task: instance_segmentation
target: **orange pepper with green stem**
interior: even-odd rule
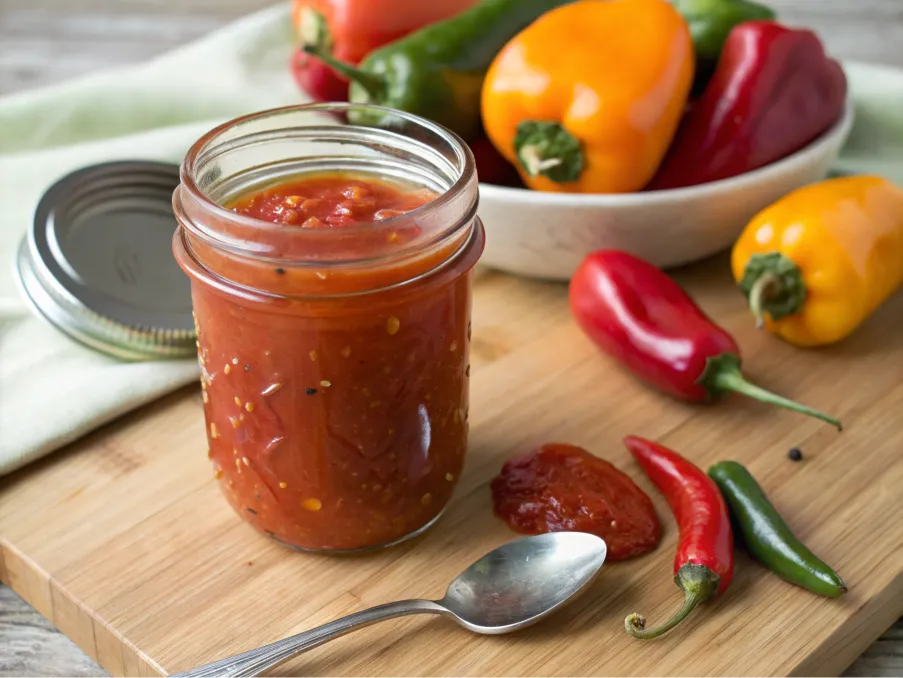
[[[878,176],[852,176],[824,181],[794,191],[761,212],[749,223],[732,250],[732,271],[758,322],[794,345],[808,347],[831,344],[847,337],[903,284],[903,189]]]
[[[485,132],[501,154],[516,166],[528,188],[545,191],[592,193],[618,193],[638,191],[652,178],[672,140],[687,101],[694,73],[694,50],[688,26],[678,12],[665,0],[581,0],[548,12],[511,40],[496,57],[483,84],[481,106]]]

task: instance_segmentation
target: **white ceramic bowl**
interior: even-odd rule
[[[730,247],[751,218],[768,205],[795,189],[826,177],[852,127],[854,116],[852,103],[848,102],[842,117],[833,127],[807,146],[794,154],[760,169],[732,178],[687,188],[626,194],[559,194],[481,184],[479,213],[487,232],[486,250],[480,262],[483,266],[529,277],[568,281],[579,263],[588,253],[600,249],[626,250],[662,268],[672,267],[696,261]]]

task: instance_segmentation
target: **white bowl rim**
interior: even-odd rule
[[[563,193],[539,191],[517,187],[509,187],[480,183],[481,198],[486,197],[513,200],[525,204],[570,207],[625,207],[669,203],[685,199],[703,198],[737,190],[759,182],[773,172],[777,174],[805,164],[824,152],[824,147],[829,146],[839,138],[844,139],[851,129],[854,119],[854,102],[849,96],[845,103],[843,114],[831,127],[807,145],[788,156],[760,168],[732,177],[708,183],[674,189],[608,194]]]

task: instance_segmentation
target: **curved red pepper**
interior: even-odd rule
[[[309,56],[300,50],[292,54],[290,66],[292,74],[299,88],[317,102],[342,101],[347,100],[349,83],[342,76],[338,76],[333,69],[317,59]]]
[[[833,125],[842,114],[847,90],[846,78],[840,64],[826,56],[821,40],[812,31],[785,27],[774,21],[760,20],[741,23],[732,29],[723,47],[715,73],[700,98],[686,115],[664,160],[646,190],[660,190],[696,185],[736,176],[770,164],[804,147]]]
[[[569,294],[572,313],[583,331],[602,349],[647,382],[676,397],[695,402],[705,402],[727,391],[733,391],[759,400],[818,418],[839,427],[840,423],[832,417],[779,396],[747,382],[740,371],[741,363],[739,346],[727,331],[713,323],[682,289],[661,270],[626,252],[607,250],[593,253],[582,262],[571,280]]]
[[[674,514],[679,527],[680,538],[674,565],[675,582],[685,593],[684,605],[672,618],[657,628],[646,630],[644,617],[634,613],[625,619],[625,629],[635,638],[646,639],[658,637],[673,628],[689,615],[697,605],[724,592],[731,582],[733,575],[733,537],[727,507],[717,486],[704,472],[678,454],[656,443],[630,435],[623,442],[647,475],[666,498]]]

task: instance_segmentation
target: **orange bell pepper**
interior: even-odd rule
[[[516,165],[527,187],[544,191],[592,193],[620,193],[640,190],[649,182],[664,157],[683,113],[694,75],[694,50],[688,26],[678,12],[665,0],[581,0],[546,13],[507,44],[491,65],[482,89],[482,117],[488,137],[504,157]]]

